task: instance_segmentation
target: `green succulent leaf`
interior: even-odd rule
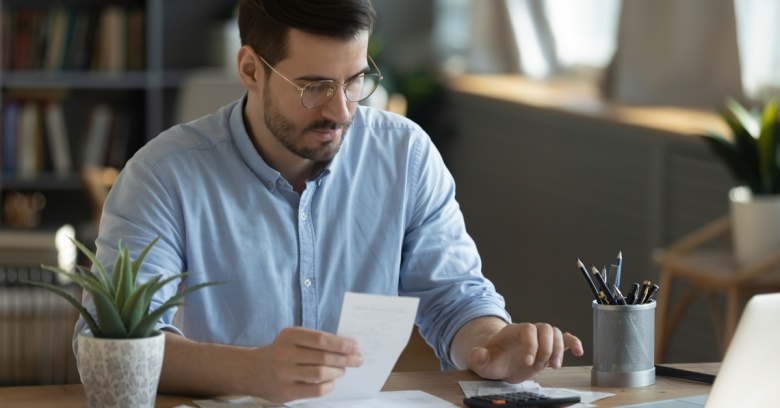
[[[92,251],[82,244],[76,240],[71,238],[71,240],[77,247],[81,252],[85,254],[92,263],[94,268],[98,271],[96,274],[98,278],[103,284],[106,289],[108,289],[112,296],[115,296],[115,288],[112,284],[112,282],[108,275],[108,274],[104,267],[97,259],[95,255]]]
[[[145,247],[139,255],[139,256],[132,264],[132,281],[135,282],[137,278],[138,271],[139,271],[142,264],[148,253],[155,244],[161,239],[161,235],[158,235],[155,239],[150,242],[150,244]]]
[[[758,187],[758,175],[745,158],[736,145],[715,134],[712,133],[705,135],[704,139],[716,155],[718,156],[726,163],[734,178],[742,181],[749,185],[751,189]]]
[[[778,121],[778,107],[776,101],[770,101],[765,107],[761,119],[761,127],[758,141],[761,177],[764,183],[764,191],[771,194],[773,186],[777,184],[778,171],[777,140],[778,136],[775,125]]]
[[[179,292],[152,312],[143,318],[127,337],[132,338],[139,338],[148,337],[154,328],[155,325],[166,311],[171,308],[179,305],[178,300],[191,293],[202,288],[223,283],[224,282],[206,282],[188,288]]]
[[[748,132],[754,139],[758,139],[760,132],[760,126],[757,118],[743,107],[740,103],[729,96],[726,101],[726,105],[729,110],[734,116],[741,127],[748,131]],[[734,130],[733,126],[731,130]]]
[[[36,286],[42,287],[57,294],[73,305],[84,319],[91,331],[96,337],[100,337],[101,331],[98,325],[92,316],[86,308],[70,294],[64,290],[60,288],[44,282],[36,281],[25,281],[24,283],[30,284]]]
[[[64,290],[53,285],[40,282],[27,282],[51,291],[63,297],[77,308],[96,338],[141,338],[150,336],[154,326],[164,312],[177,305],[176,302],[188,294],[207,286],[219,284],[215,282],[199,284],[175,294],[157,310],[150,312],[150,305],[155,294],[166,285],[187,275],[187,273],[178,274],[165,278],[161,275],[154,276],[142,284],[137,284],[137,275],[145,258],[152,247],[161,237],[159,236],[146,246],[136,260],[131,259],[130,248],[119,243],[117,257],[113,263],[113,269],[111,275],[97,259],[96,255],[82,244],[72,238],[73,243],[90,259],[93,265],[92,269],[79,265],[75,265],[75,270],[71,272],[58,267],[42,265],[44,269],[66,276],[83,289],[93,299],[95,312],[94,316],[81,304]]]
[[[722,117],[732,132],[731,138],[726,138],[713,133],[703,135],[704,139],[714,153],[723,160],[735,178],[749,187],[754,194],[780,194],[780,139],[780,118],[777,101],[772,100],[765,104],[763,111],[759,114],[752,114],[734,99],[730,98],[726,102],[727,111],[722,112]]]
[[[134,290],[123,307],[121,313],[123,322],[129,333],[135,327],[144,315],[148,313],[149,307],[149,302],[146,301],[147,297],[150,299],[154,292],[153,288],[163,275],[157,275]]]

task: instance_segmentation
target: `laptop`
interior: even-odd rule
[[[629,407],[654,408],[694,408],[699,407],[712,408],[761,407],[780,406],[780,394],[777,390],[780,371],[780,293],[775,294],[757,295],[749,300],[743,313],[709,395],[705,395],[634,405]]]

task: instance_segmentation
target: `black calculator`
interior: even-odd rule
[[[531,392],[522,391],[516,392],[476,396],[464,398],[463,402],[466,406],[474,408],[524,407],[551,406],[563,404],[572,404],[580,402],[580,396],[555,397],[550,397],[540,394]]]

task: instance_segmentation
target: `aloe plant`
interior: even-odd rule
[[[94,253],[75,239],[70,240],[85,254],[93,264],[94,271],[77,264],[75,272],[69,272],[55,266],[41,265],[44,269],[61,274],[69,278],[90,295],[94,302],[96,318],[77,300],[64,290],[48,283],[29,281],[27,283],[45,288],[63,297],[77,309],[96,338],[145,338],[151,336],[155,325],[164,312],[173,307],[179,305],[178,301],[188,294],[207,286],[214,285],[221,282],[209,282],[196,285],[179,292],[153,311],[149,311],[153,295],[165,285],[176,279],[186,276],[186,272],[163,279],[163,275],[157,275],[139,286],[136,281],[138,272],[146,255],[160,238],[158,235],[141,253],[137,259],[131,260],[129,248],[119,243],[119,253],[115,261],[112,275],[106,269],[97,259]]]
[[[780,121],[778,117],[778,103],[774,100],[769,101],[763,108],[761,112],[751,113],[734,99],[728,99],[726,105],[728,109],[721,114],[731,130],[733,136],[730,140],[711,132],[705,135],[705,139],[713,150],[726,164],[735,178],[746,185],[756,195],[769,195],[780,194],[780,129]]]

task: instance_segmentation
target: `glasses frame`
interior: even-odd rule
[[[307,109],[316,109],[322,106],[332,99],[333,95],[335,95],[335,91],[329,94],[328,98],[318,105],[311,107],[305,105],[303,101],[303,95],[307,88],[313,84],[326,83],[332,83],[341,88],[345,96],[348,101],[358,103],[368,98],[374,93],[383,77],[378,67],[374,61],[370,56],[367,56],[377,73],[361,74],[343,83],[339,83],[333,80],[320,80],[310,82],[302,87],[296,84],[278,71],[261,56],[258,55],[261,61],[284,80],[296,88],[300,93],[301,105]],[[349,98],[346,92],[347,88],[347,85],[359,78],[365,78],[367,77],[376,77],[376,81],[374,87],[368,95],[356,101]]]

